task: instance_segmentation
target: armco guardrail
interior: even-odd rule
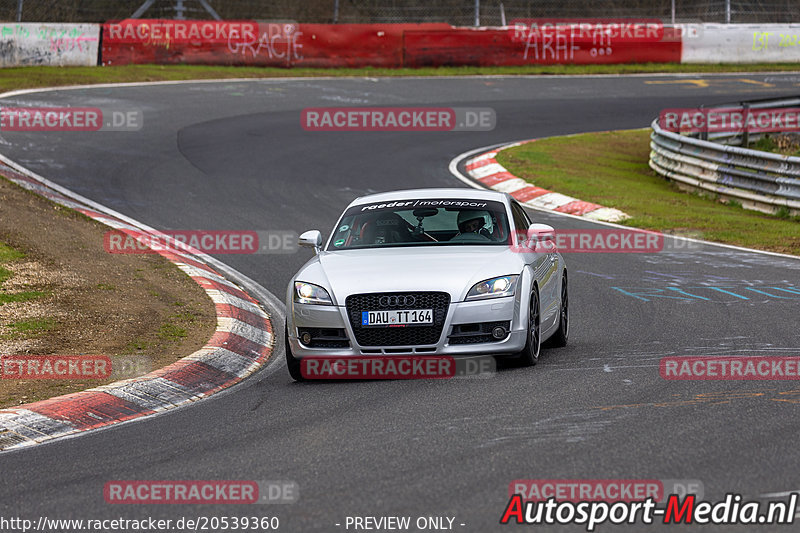
[[[652,123],[650,166],[656,173],[676,182],[681,188],[711,192],[724,199],[738,201],[746,208],[768,213],[775,213],[784,208],[794,215],[800,214],[800,157],[786,156],[719,143],[661,129],[658,117]],[[800,102],[797,98],[743,103],[750,109],[788,107]],[[733,142],[741,142],[748,137],[743,133],[719,133],[711,137],[716,140],[727,140]]]

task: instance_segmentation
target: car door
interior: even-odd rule
[[[531,265],[539,282],[541,305],[541,322],[543,329],[550,328],[558,317],[559,279],[557,275],[560,269],[558,251],[553,247],[549,253],[529,254],[533,262]],[[511,204],[512,215],[514,224],[519,231],[526,232],[532,222],[527,214],[520,204],[515,201]]]

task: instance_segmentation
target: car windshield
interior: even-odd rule
[[[461,199],[421,199],[357,205],[348,209],[341,218],[328,245],[327,250],[333,250],[413,246],[491,245],[504,245],[508,243],[509,227],[504,204],[496,201]]]

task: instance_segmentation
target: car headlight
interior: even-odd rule
[[[304,282],[295,281],[294,301],[298,303],[324,305],[332,305],[332,301],[328,292],[320,286]]]
[[[508,275],[489,279],[479,282],[472,287],[467,294],[466,300],[487,299],[500,297],[513,296],[519,275]]]

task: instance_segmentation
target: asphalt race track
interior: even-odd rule
[[[795,285],[800,281],[800,261],[707,245],[668,254],[568,254],[572,327],[569,347],[545,350],[536,368],[503,370],[487,379],[296,384],[286,374],[281,337],[271,366],[233,389],[191,406],[132,423],[0,455],[0,516],[81,518],[267,515],[280,517],[280,531],[345,531],[346,516],[450,516],[457,532],[495,531],[508,498],[508,484],[515,479],[673,479],[702,481],[706,499],[717,501],[730,491],[752,498],[800,488],[800,450],[797,445],[799,389],[793,381],[666,381],[659,376],[658,361],[666,355],[798,355],[800,296],[768,288]],[[158,229],[322,230],[326,237],[344,206],[356,195],[399,188],[465,186],[447,171],[452,158],[474,148],[528,138],[647,126],[660,109],[796,94],[796,76],[743,74],[722,76],[548,77],[413,79],[315,79],[176,84],[44,92],[7,98],[4,105],[136,106],[144,111],[144,127],[138,132],[80,133],[2,133],[0,153],[57,183]],[[497,112],[497,127],[489,132],[332,133],[303,131],[299,112],[306,106],[489,106]],[[300,485],[299,503],[265,506],[107,505],[102,490],[107,480],[221,479],[292,480]],[[287,281],[311,253],[305,250],[295,254],[217,256],[283,300]],[[532,211],[536,220],[561,228],[592,227],[589,222]],[[763,525],[757,531],[787,530]]]

